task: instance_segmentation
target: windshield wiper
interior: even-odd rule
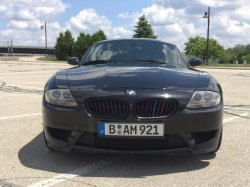
[[[117,61],[107,60],[96,60],[92,61],[89,61],[82,64],[83,66],[88,65],[102,64],[115,63],[119,63]]]
[[[155,60],[131,60],[133,61],[128,61],[128,63],[145,63],[158,64],[165,64],[167,63]]]

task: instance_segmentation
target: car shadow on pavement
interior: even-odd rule
[[[73,170],[99,162],[103,160],[115,157],[121,157],[121,160],[120,160],[102,168],[99,168],[99,170],[90,172],[83,176],[100,177],[110,177],[133,178],[140,178],[149,176],[160,175],[164,175],[172,173],[176,173],[192,171],[199,170],[209,166],[209,160],[215,158],[216,154],[196,155],[197,156],[188,155],[178,156],[156,155],[131,155],[109,154],[89,154],[76,152],[68,153],[53,151],[48,150],[45,146],[42,133],[37,136],[30,142],[19,150],[18,157],[22,165],[29,168],[39,170],[57,173],[60,174],[66,173]],[[104,172],[101,171],[108,167],[108,170]]]

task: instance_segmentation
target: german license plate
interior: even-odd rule
[[[136,124],[124,123],[101,123],[100,121],[99,126],[99,135],[102,136],[152,136],[150,137],[155,136],[159,137],[160,136],[164,136],[164,124],[162,123],[141,124],[140,123]]]

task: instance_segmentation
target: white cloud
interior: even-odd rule
[[[245,44],[250,43],[249,32],[250,34],[250,24],[248,23],[237,20],[231,19],[227,16],[219,15],[215,17],[214,18],[214,23],[212,28],[210,29],[213,29],[213,34],[214,34],[216,38],[220,40],[224,46],[233,46],[238,43]]]
[[[113,38],[127,37],[131,37],[132,33],[132,32],[121,26],[119,27],[112,27],[112,22],[104,16],[99,15],[94,9],[85,9],[75,16],[71,17],[69,21],[66,24],[66,28],[72,31],[74,36],[76,37],[80,32],[84,32],[92,34],[100,29],[104,31],[108,38],[112,39]]]
[[[122,13],[118,14],[118,17],[121,18],[127,19],[134,18],[138,18],[139,17],[141,13],[139,12],[135,12],[131,14],[130,15],[127,11],[126,13]]]
[[[122,36],[132,36],[133,32],[129,30],[127,30],[123,27],[114,27],[113,26],[112,31],[114,33],[113,37],[114,35],[114,38],[120,38]]]
[[[153,5],[150,7],[142,9],[142,11],[150,20],[153,25],[172,24],[178,22],[178,19],[183,16],[184,16],[184,11],[181,9],[165,8],[161,6],[157,5]]]
[[[30,45],[39,46],[43,46],[45,41],[45,35],[44,30],[41,30],[40,27],[42,23],[41,23],[37,21],[32,23],[33,24],[29,23],[27,26],[26,22],[18,21],[11,21],[9,26],[6,30],[0,31],[0,38],[2,38],[5,40],[13,40],[14,45],[25,45],[29,46]],[[50,46],[54,46],[55,44],[56,38],[58,37],[58,33],[63,30],[59,24],[58,22],[47,23],[47,37],[48,45]]]
[[[50,20],[54,18],[54,16],[55,16],[61,13],[64,13],[68,5],[64,3],[60,0],[13,0],[10,0],[6,1],[2,1],[1,4],[0,9],[7,18],[13,20],[33,20],[37,19]],[[1,8],[1,7],[5,7],[6,8]]]
[[[67,27],[68,28],[73,31],[78,32],[94,32],[100,29],[102,29],[104,30],[111,26],[111,21],[106,18],[105,16],[101,16],[97,14],[97,12],[93,9],[86,9],[84,10],[83,10],[78,14],[70,19],[69,22],[66,23]]]
[[[140,12],[136,12],[137,17],[133,16],[136,13],[120,13],[117,17],[131,19],[131,26],[134,26],[137,22],[140,15],[145,14],[159,38],[175,44],[182,49],[184,44],[188,39],[188,37],[199,35],[206,37],[207,31],[207,19],[203,19],[202,17],[209,6],[211,6],[210,37],[215,38],[223,45],[226,47],[231,47],[238,43],[246,44],[250,42],[248,35],[250,32],[250,10],[249,12],[250,4],[250,0],[239,0],[235,1],[227,0],[211,0],[207,1],[201,0],[188,0],[190,1],[182,0],[154,0],[154,4],[152,6],[143,8]]]
[[[33,30],[38,31],[38,30],[43,23],[42,22],[38,20],[30,21],[25,21],[9,20],[11,21],[7,24],[8,28],[17,29],[21,29],[30,30],[28,31]]]
[[[236,9],[234,13],[234,17],[235,17],[242,20],[250,20],[250,10],[249,12],[250,8],[250,4],[246,4],[242,6],[241,6]]]
[[[6,11],[7,7],[3,5],[0,5],[0,12],[2,12]]]
[[[128,18],[131,18],[131,16],[127,11],[126,13],[122,13],[118,14],[118,17],[121,18],[126,18],[124,19]]]
[[[54,21],[54,20],[58,14],[64,13],[68,5],[59,0],[10,0],[6,1],[1,1],[0,11],[8,21],[7,25],[7,29],[0,31],[0,38],[6,40],[13,40],[14,45],[44,45],[44,41],[45,39],[44,34],[44,30],[40,29],[41,25],[44,25],[44,21],[41,20],[47,20],[48,45],[54,46],[57,37],[59,32],[63,30],[58,22]]]
[[[186,16],[185,9],[179,8],[174,8],[171,6],[163,6],[160,2],[160,1],[156,4],[151,5],[153,6],[147,7],[142,9],[141,12],[136,14],[137,18],[131,15],[136,15],[133,13],[130,15],[126,13],[125,14],[121,14],[120,13],[120,18],[123,15],[123,17],[132,19],[131,26],[135,26],[138,21],[138,17],[142,15],[142,14],[146,14],[145,15],[152,26],[154,30],[158,36],[158,40],[159,39],[175,44],[182,49],[189,36],[201,35],[205,35],[206,31],[206,27],[202,26],[197,29],[194,24],[190,21],[186,19]],[[194,20],[194,17],[189,18]]]
[[[4,38],[6,40],[13,40],[15,45],[44,45],[44,30],[40,30],[40,26],[44,25],[44,21],[49,16],[47,23],[47,27],[48,45],[54,46],[59,33],[68,29],[72,31],[74,37],[77,38],[80,32],[83,32],[92,34],[100,29],[104,31],[108,38],[112,38],[131,37],[132,31],[128,30],[123,26],[113,27],[111,21],[107,17],[100,15],[93,9],[85,9],[81,11],[76,15],[71,17],[65,24],[67,26],[63,27],[58,23],[54,20],[58,14],[63,13],[68,5],[62,3],[61,0],[45,0],[41,1],[35,0],[11,0],[8,4],[4,5],[4,7],[8,7],[8,10],[6,10],[2,5],[0,10],[3,10],[3,14],[8,18],[7,29],[0,32],[0,38]]]
[[[142,14],[144,13],[158,36],[158,38],[175,44],[182,49],[189,36],[200,35],[206,37],[207,31],[207,19],[203,19],[202,17],[208,6],[211,6],[210,36],[217,39],[220,43],[226,47],[231,47],[238,43],[245,44],[250,43],[250,39],[248,36],[250,32],[250,0],[239,0],[235,1],[229,0],[174,0],[154,0],[152,5],[131,13],[127,12],[118,14],[118,18],[123,19],[127,19],[127,23],[123,25],[113,25],[111,20],[104,15],[100,15],[93,9],[85,9],[74,15],[64,24],[60,25],[57,21],[57,15],[65,13],[66,8],[70,6],[61,0],[11,0],[5,1],[1,0],[0,11],[1,18],[7,19],[8,21],[6,30],[0,31],[0,39],[13,39],[16,45],[44,45],[44,30],[40,30],[40,26],[47,20],[48,27],[48,39],[49,45],[54,45],[59,32],[69,29],[73,32],[75,39],[80,32],[92,33],[102,28],[109,39],[116,38],[130,38],[133,34],[134,27]]]

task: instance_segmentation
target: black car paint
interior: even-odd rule
[[[147,153],[179,153],[180,150],[184,153],[190,152],[193,154],[207,153],[215,150],[218,144],[222,129],[223,101],[217,106],[213,108],[191,110],[185,108],[191,98],[195,90],[209,90],[218,92],[222,95],[222,91],[218,82],[209,74],[205,72],[186,67],[169,67],[164,65],[142,64],[134,64],[118,63],[116,64],[106,64],[83,66],[57,72],[46,84],[45,90],[60,88],[69,88],[73,97],[77,103],[78,107],[74,108],[61,107],[50,105],[43,98],[43,120],[45,136],[50,145],[54,149],[65,151],[70,151],[73,149],[98,152],[123,152],[114,150],[101,150],[96,148],[83,147],[74,145],[76,139],[85,132],[89,132],[98,133],[98,122],[103,121],[118,121],[114,119],[109,120],[96,118],[90,115],[85,107],[85,103],[88,98],[120,98],[128,101],[130,109],[129,116],[125,119],[119,119],[118,122],[149,122],[136,118],[133,112],[133,105],[137,100],[147,98],[165,98],[176,99],[180,104],[179,109],[173,117],[165,119],[159,119],[155,121],[165,122],[165,134],[178,134],[182,136],[187,143],[189,149],[177,150],[148,150]],[[71,130],[73,132],[70,138],[72,140],[68,142],[63,142],[50,136],[46,127]],[[191,137],[190,133],[197,132],[211,131],[216,130],[214,138],[207,142],[199,144],[195,144]],[[126,93],[129,88],[137,91],[136,96],[130,97]],[[144,153],[144,151],[134,151],[131,153]],[[129,150],[124,152],[129,153]]]

